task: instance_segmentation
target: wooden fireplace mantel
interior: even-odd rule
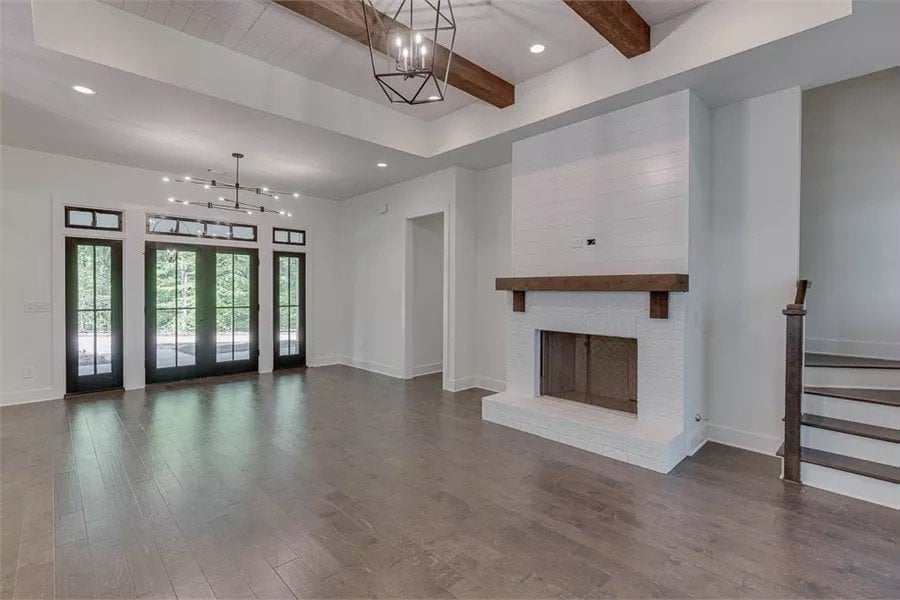
[[[525,292],[530,291],[580,291],[603,292],[650,292],[650,318],[667,319],[668,315],[669,292],[688,292],[688,274],[669,273],[665,274],[595,275],[566,276],[512,277],[501,277],[495,279],[495,289],[513,291],[513,311],[518,312],[525,312]]]

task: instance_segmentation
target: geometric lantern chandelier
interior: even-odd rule
[[[269,209],[262,205],[249,203],[241,199],[240,192],[271,198],[277,201],[280,197],[289,195],[289,193],[272,190],[267,187],[255,187],[242,185],[239,181],[239,170],[240,160],[245,156],[240,153],[233,153],[236,163],[234,183],[227,183],[214,180],[208,180],[190,177],[163,177],[163,182],[172,182],[187,183],[201,186],[210,193],[215,193],[214,190],[218,190],[222,195],[217,196],[215,200],[202,200],[183,198],[179,198],[173,195],[168,197],[169,202],[177,202],[187,205],[203,206],[212,209],[243,212],[247,214],[273,212],[290,218],[292,214],[283,210]],[[293,198],[299,198],[299,193],[293,193]]]
[[[391,103],[405,103],[411,105],[442,101],[445,96],[456,32],[456,24],[450,0],[401,0],[397,9],[390,16],[377,10],[371,0],[362,0],[368,42],[374,77]]]

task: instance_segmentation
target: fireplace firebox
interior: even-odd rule
[[[637,339],[630,338],[551,331],[541,331],[541,366],[540,387],[542,395],[586,403],[637,415]]]

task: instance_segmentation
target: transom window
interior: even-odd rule
[[[220,239],[229,239],[241,241],[257,241],[257,226],[216,221],[210,221],[180,217],[157,215],[147,215],[147,233],[153,234]]]
[[[116,231],[122,231],[122,226],[123,220],[121,211],[65,206],[65,226],[68,228]]]
[[[279,228],[273,228],[273,243],[296,245],[302,246],[306,244],[305,230],[299,230]]]

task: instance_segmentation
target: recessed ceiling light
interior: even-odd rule
[[[387,167],[387,163],[382,162],[378,162],[376,166],[380,168],[385,168]]]
[[[543,52],[545,50],[545,46],[542,44],[535,44],[530,47],[530,52],[534,54],[538,54]]]
[[[88,87],[80,85],[73,85],[72,89],[82,94],[89,95],[93,95],[97,93],[94,90]]]

